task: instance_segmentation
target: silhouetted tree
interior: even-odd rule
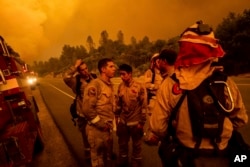
[[[229,73],[230,74],[238,74],[244,72],[250,72],[250,55],[249,57],[250,49],[250,9],[246,10],[243,10],[245,11],[241,14],[236,15],[235,13],[229,13],[228,17],[224,18],[222,22],[217,26],[216,33],[215,33],[217,38],[220,39],[220,42],[222,46],[226,53],[225,57],[221,60],[221,62],[224,66],[225,67],[225,71]]]
[[[100,40],[99,41],[100,45],[104,45],[107,44],[109,37],[109,36],[106,30],[105,30],[101,32]]]
[[[178,52],[179,48],[178,42],[179,36],[173,37],[167,40],[161,39],[154,41],[150,41],[147,35],[137,42],[136,38],[132,36],[128,45],[124,44],[124,34],[120,29],[117,34],[117,39],[113,40],[109,38],[108,32],[105,30],[101,32],[99,41],[100,45],[98,48],[95,48],[93,40],[91,36],[88,36],[87,41],[87,47],[89,51],[81,45],[77,46],[63,45],[62,52],[59,58],[51,58],[47,61],[43,62],[34,61],[34,68],[38,73],[43,75],[51,72],[58,73],[62,71],[74,63],[75,59],[82,58],[88,65],[90,69],[96,71],[97,67],[97,63],[101,58],[106,57],[113,58],[118,65],[122,63],[127,63],[134,67],[137,73],[141,72],[142,75],[148,67],[151,56],[155,53],[160,51],[164,48],[173,49]],[[250,11],[249,9],[240,14],[230,13],[218,26],[215,31],[215,35],[220,41],[223,48],[226,52],[226,56],[220,61],[225,68],[225,71],[230,74],[236,74],[244,72],[250,72],[250,55],[249,57],[250,49]]]
[[[89,54],[92,54],[93,53],[95,49],[95,45],[93,40],[91,36],[88,36],[87,39],[87,46],[89,50]]]
[[[117,40],[118,44],[124,44],[124,35],[122,31],[120,31],[122,30],[118,31],[117,36]]]

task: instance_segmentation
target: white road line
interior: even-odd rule
[[[60,92],[73,99],[76,98],[67,93],[61,90],[55,86],[51,84],[49,84],[50,86],[54,88]]]
[[[61,90],[55,86],[49,83],[48,83],[50,86],[54,88],[60,92],[73,99],[76,98],[67,93]],[[238,84],[236,85],[249,86],[250,84]]]

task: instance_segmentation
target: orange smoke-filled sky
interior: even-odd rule
[[[133,35],[137,40],[141,40],[144,36],[148,36],[151,42],[160,39],[168,39],[181,33],[187,26],[191,25],[198,20],[202,20],[215,28],[221,22],[223,18],[227,17],[229,12],[242,13],[244,9],[250,9],[250,0],[155,0],[64,0],[0,0],[0,19],[1,23],[0,30],[0,35],[4,37],[6,41],[15,51],[19,53],[22,59],[28,63],[32,63],[34,61],[47,60],[51,57],[59,57],[62,51],[62,47],[66,44],[73,46],[78,45],[86,45],[86,40],[89,35],[93,38],[94,42],[98,45],[101,32],[105,29],[108,33],[110,39],[116,39],[117,32],[121,30],[124,35],[126,44]]]

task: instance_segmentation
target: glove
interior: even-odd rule
[[[150,131],[145,135],[144,142],[148,145],[153,146],[157,146],[160,140],[159,141],[159,137],[158,137],[153,133]]]
[[[100,120],[94,124],[95,127],[102,131],[109,131],[110,127],[109,126],[105,121],[101,119],[102,120]]]
[[[137,129],[140,136],[143,137],[144,133],[143,124],[139,123],[137,126]]]

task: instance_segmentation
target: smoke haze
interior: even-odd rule
[[[216,28],[217,24],[221,22],[223,18],[227,17],[229,12],[242,13],[244,9],[250,9],[250,0],[202,0],[132,0],[46,0],[0,0],[1,9],[0,14],[1,23],[0,34],[13,49],[20,54],[21,58],[28,63],[41,60],[47,60],[51,57],[59,57],[61,53],[63,45],[67,44],[72,46],[77,45],[85,45],[88,36],[91,35],[94,41],[98,46],[101,31],[105,30],[109,33],[109,38],[116,39],[116,34],[120,29],[124,34],[125,42],[129,43],[132,36],[136,37],[137,40],[141,40],[144,36],[148,36],[151,42],[158,39],[167,39],[180,34],[187,26],[191,25],[198,20],[202,20]]]

